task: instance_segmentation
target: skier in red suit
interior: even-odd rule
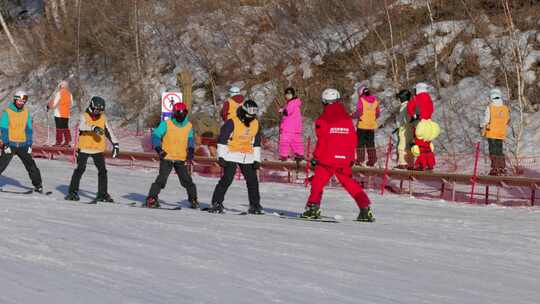
[[[416,170],[432,170],[436,163],[433,147],[430,140],[420,139],[416,133],[416,129],[419,123],[420,123],[424,120],[431,120],[434,110],[433,102],[428,92],[428,85],[424,83],[418,83],[415,88],[416,90],[416,94],[408,104],[407,109],[408,114],[413,122],[413,133],[415,137],[414,144],[417,148],[413,147],[416,151],[413,150],[413,155],[418,153],[414,166]]]
[[[302,217],[314,219],[321,218],[320,205],[324,188],[332,176],[336,175],[337,178],[350,195],[353,197],[360,210],[357,221],[372,222],[375,220],[370,206],[370,201],[367,195],[359,184],[352,178],[352,169],[355,159],[355,153],[357,142],[356,130],[351,117],[347,112],[340,100],[340,95],[338,91],[334,89],[326,89],[322,95],[322,100],[324,107],[323,114],[317,119],[315,123],[317,142],[311,163],[314,167],[314,175],[311,181],[311,192]]]

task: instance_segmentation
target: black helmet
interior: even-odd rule
[[[98,115],[105,111],[105,100],[101,97],[97,96],[93,96],[90,101],[89,108],[88,106],[89,112],[90,112],[95,115]]]
[[[285,89],[284,94],[285,95],[287,94],[291,94],[293,97],[296,96],[295,89],[291,87],[289,87]]]
[[[256,118],[258,111],[258,106],[253,100],[249,99],[248,99],[239,107],[237,112],[238,118],[248,126],[250,122]]]
[[[398,93],[396,95],[397,99],[398,97],[402,103],[410,100],[412,96],[412,93],[407,89],[403,89],[405,90],[402,90]]]

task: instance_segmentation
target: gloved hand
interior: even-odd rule
[[[257,161],[256,160],[253,164],[253,168],[256,170],[259,170],[261,166],[261,163]]]
[[[112,158],[117,158],[119,154],[119,145],[120,144],[117,143],[113,144],[112,154]]]
[[[92,129],[93,132],[99,135],[103,135],[104,133],[104,129],[100,127],[96,126],[95,125]]]
[[[351,167],[353,167],[355,163],[355,161],[351,161],[349,165]]]
[[[189,146],[187,153],[187,161],[189,162],[193,161],[194,157],[194,148],[190,147]]]
[[[4,144],[2,148],[3,155],[4,154],[10,154],[12,153],[11,148],[7,145]]]
[[[281,112],[282,115],[284,116],[288,116],[288,114],[287,109],[283,109]]]
[[[220,157],[218,159],[218,163],[220,167],[224,168],[227,164],[226,160],[224,158]]]
[[[156,148],[155,146],[155,151],[156,151],[158,155],[160,160],[164,160],[167,155],[167,153],[160,147],[162,146],[157,146]]]
[[[50,109],[49,105],[47,103],[46,108],[47,113]]]
[[[27,151],[28,154],[31,154],[32,152],[32,147],[30,146],[28,146]]]
[[[318,161],[316,159],[312,159],[311,158],[310,163],[313,168],[317,165]]]

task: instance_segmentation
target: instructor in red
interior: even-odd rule
[[[354,199],[361,210],[356,220],[366,222],[372,222],[375,220],[370,205],[370,201],[367,195],[362,188],[352,177],[352,169],[355,159],[355,152],[357,144],[357,137],[352,119],[345,109],[340,99],[340,93],[334,89],[326,89],[322,94],[322,101],[324,108],[322,115],[315,122],[315,130],[317,138],[317,142],[311,163],[314,167],[314,175],[311,181],[311,192],[302,217],[316,219],[321,217],[320,205],[324,188],[332,176],[335,175],[346,190]]]

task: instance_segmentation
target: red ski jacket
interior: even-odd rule
[[[322,114],[315,122],[315,128],[317,139],[316,146],[313,155],[314,159],[319,163],[323,165],[335,167],[341,167],[350,166],[355,159],[355,153],[357,142],[357,138],[353,121],[351,117],[340,102],[337,102],[332,104],[325,106]]]
[[[417,115],[418,119],[431,119],[434,109],[433,103],[431,98],[429,94],[424,92],[419,94],[415,96],[408,102],[407,107],[407,113],[411,118],[415,115]]]

